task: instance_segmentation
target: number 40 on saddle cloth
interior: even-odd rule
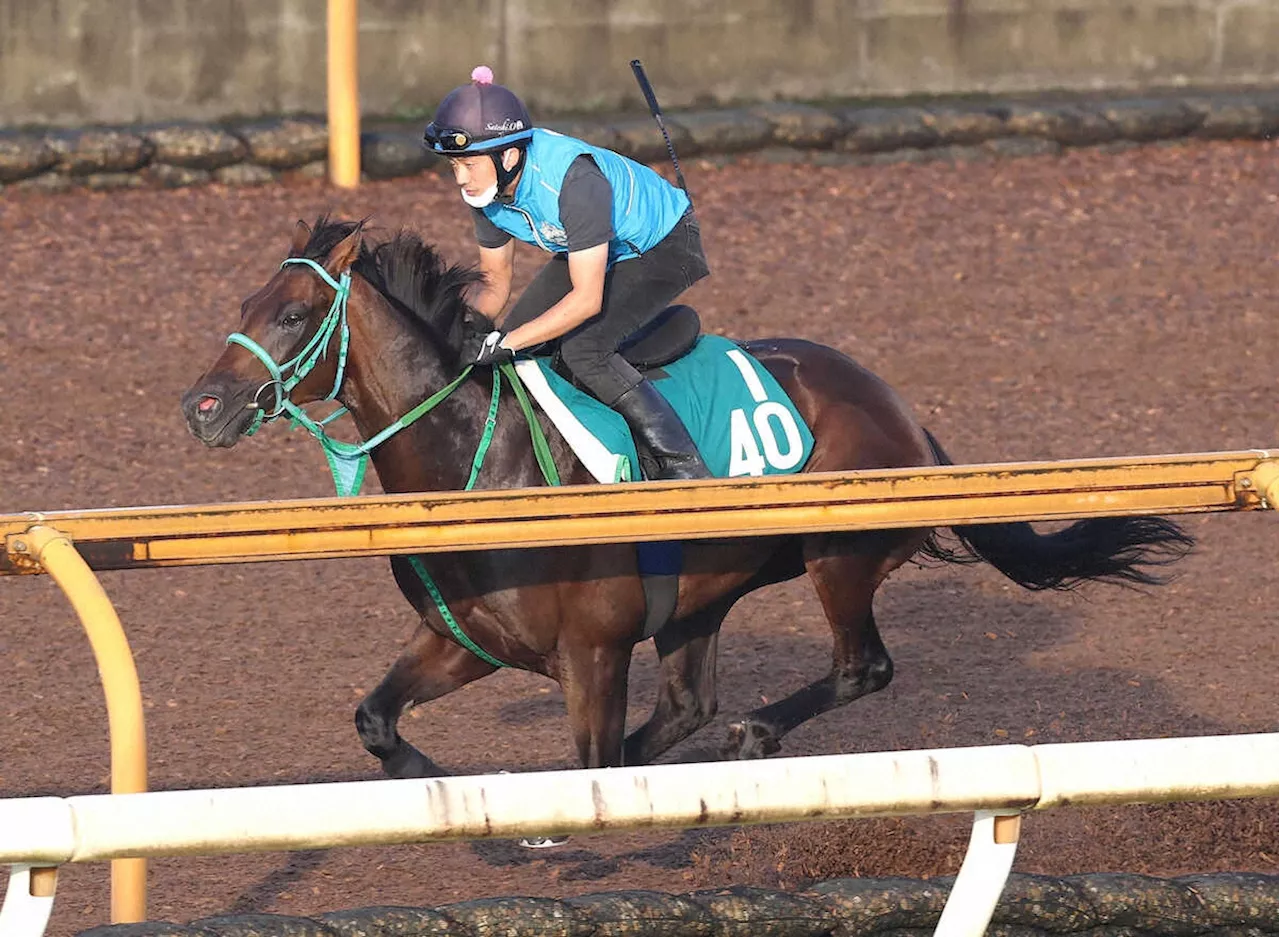
[[[717,335],[702,335],[688,355],[646,374],[683,420],[709,469],[717,478],[795,473],[803,467],[813,448],[813,435],[783,389],[768,371],[734,342]],[[624,418],[554,373],[547,358],[519,360],[515,366],[522,381],[595,478],[604,483],[639,480],[641,475],[634,442]]]

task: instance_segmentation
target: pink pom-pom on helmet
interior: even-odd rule
[[[480,65],[473,69],[470,76],[472,81],[481,85],[488,85],[493,83],[494,77],[493,73],[490,67],[484,65]]]

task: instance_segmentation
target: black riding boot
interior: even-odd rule
[[[624,417],[642,450],[641,457],[649,455],[657,470],[651,477],[670,480],[702,479],[712,477],[687,430],[673,408],[647,379],[642,379],[640,383],[617,399],[612,408]]]

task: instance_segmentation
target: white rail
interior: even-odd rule
[[[1016,843],[1016,821],[1001,843],[999,820],[1006,815],[1067,805],[1144,803],[1277,795],[1280,790],[1280,734],[1262,734],[1024,746],[1015,745],[775,759],[760,761],[241,788],[0,800],[0,862],[44,866],[142,856],[200,855],[653,828],[980,811],[970,856],[947,905],[972,909],[966,921],[944,912],[947,937],[982,934],[1006,879]]]

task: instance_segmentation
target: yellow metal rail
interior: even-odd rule
[[[103,685],[109,720],[111,765],[111,790],[112,794],[139,793],[147,791],[147,771],[143,707],[135,664],[119,618],[100,583],[67,538],[57,530],[44,526],[34,526],[25,532],[20,543],[26,555],[49,573],[69,599],[88,637]],[[146,920],[146,858],[125,858],[112,861],[111,916],[112,923],[131,923]],[[56,869],[33,870],[33,883],[50,896],[56,883]]]
[[[670,539],[696,539],[776,535],[801,532],[897,528],[1107,516],[1253,510],[1276,505],[1277,451],[1251,451],[1185,455],[900,469],[768,478],[529,489],[18,514],[0,517],[6,551],[0,558],[0,575],[42,571],[18,545],[32,525],[52,525],[68,537],[95,570]]]

